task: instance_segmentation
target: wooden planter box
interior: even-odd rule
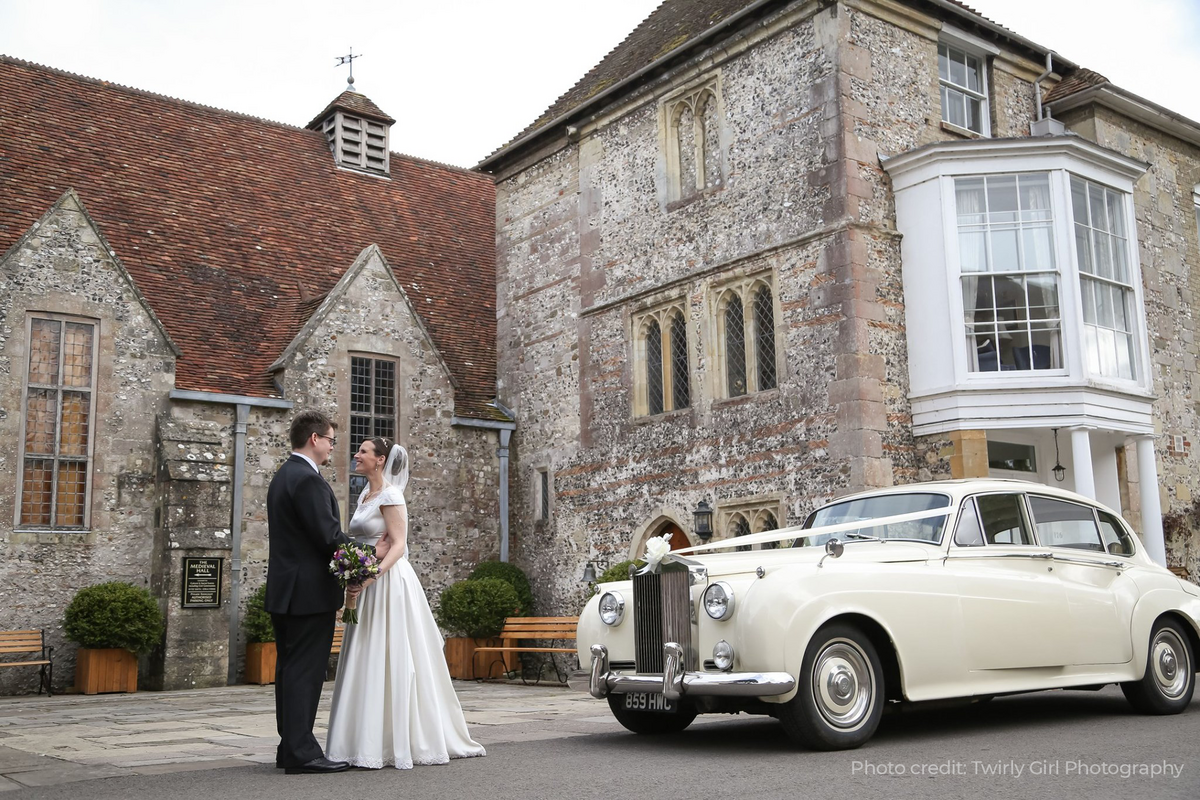
[[[123,649],[88,649],[82,648],[77,651],[76,659],[75,684],[77,691],[86,694],[125,692],[137,692],[137,657],[130,651]]]
[[[248,643],[246,651],[245,672],[245,679],[247,683],[262,685],[274,683],[275,678],[277,650],[275,642],[266,642],[264,643]]]
[[[476,648],[486,646],[504,646],[504,641],[498,638],[487,638],[451,637],[446,640],[444,650],[451,678],[466,680],[489,677],[499,677],[500,665],[496,661],[503,661],[505,671],[513,671],[519,669],[519,654],[511,653],[483,653],[476,657],[475,652]]]

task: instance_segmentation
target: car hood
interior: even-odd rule
[[[773,550],[692,554],[683,553],[683,558],[700,564],[707,568],[710,577],[735,574],[755,571],[759,566],[769,570],[783,566],[817,564],[824,558],[831,562],[836,560],[839,564],[912,562],[944,558],[945,550],[939,545],[900,541],[878,542],[845,542],[843,554],[837,559],[827,555],[823,547],[784,548]]]

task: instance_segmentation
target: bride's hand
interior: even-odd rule
[[[391,546],[389,539],[385,536],[378,541],[375,547],[375,554],[378,560],[382,562]]]

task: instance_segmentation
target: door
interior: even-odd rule
[[[969,671],[1064,666],[1070,662],[1070,612],[1066,592],[1055,572],[1052,552],[1034,542],[1021,493],[996,493],[965,500],[944,566],[954,577],[960,607],[963,656]]]
[[[1071,665],[1127,663],[1132,657],[1130,622],[1137,591],[1133,581],[1123,574],[1128,559],[1109,553],[1101,530],[1102,524],[1120,525],[1108,515],[1099,525],[1094,507],[1030,493],[1028,503],[1038,541],[1053,552],[1055,571],[1065,590],[1070,612]]]

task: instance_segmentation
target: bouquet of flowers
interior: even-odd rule
[[[358,585],[379,575],[379,563],[373,547],[353,542],[337,547],[329,566],[330,571],[344,588],[351,585]],[[356,607],[357,596],[347,596],[341,620],[348,624],[357,624],[359,619]]]

